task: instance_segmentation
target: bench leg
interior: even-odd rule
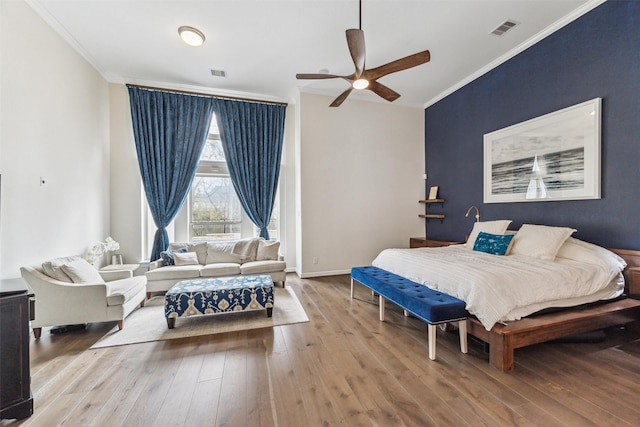
[[[403,313],[405,317],[409,317],[410,315],[410,314],[407,310],[403,310]]]
[[[380,321],[384,321],[385,315],[385,299],[381,296],[383,295],[379,295],[379,319]]]
[[[351,283],[350,294],[350,298],[353,299],[354,295],[354,281],[352,277],[351,279]]]
[[[467,321],[464,319],[458,322],[458,326],[460,338],[460,344],[461,352],[466,354],[468,352],[467,345]]]
[[[429,359],[431,360],[435,360],[436,358],[436,325],[430,324],[428,324],[428,335],[429,355]]]

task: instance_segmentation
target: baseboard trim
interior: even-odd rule
[[[351,270],[349,269],[347,270],[340,270],[328,271],[314,272],[306,273],[298,272],[298,276],[301,278],[310,278],[328,276],[332,276],[350,274]]]

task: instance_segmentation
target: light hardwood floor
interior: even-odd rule
[[[90,350],[90,346],[115,324],[92,324],[84,331],[53,335],[43,329],[42,339],[31,344],[32,385],[35,402],[35,415],[23,422],[4,420],[0,425],[59,426],[323,426],[327,425],[428,426],[640,426],[640,338],[633,330],[609,329],[605,342],[593,344],[543,344],[516,350],[516,370],[505,374],[490,367],[482,345],[470,339],[468,354],[460,354],[457,333],[438,331],[437,361],[428,360],[427,325],[402,315],[402,311],[388,303],[386,323],[378,322],[377,301],[366,288],[356,285],[356,299],[349,300],[349,276],[303,279],[291,274],[286,284],[295,290],[311,322],[266,329]]]

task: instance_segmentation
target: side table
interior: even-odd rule
[[[139,262],[138,264],[111,264],[100,268],[100,271],[129,271],[133,274],[140,266]]]

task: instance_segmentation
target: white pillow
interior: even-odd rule
[[[492,221],[475,222],[472,230],[467,240],[466,247],[472,250],[474,246],[476,238],[480,232],[483,232],[491,234],[503,235],[512,221],[510,220],[496,220]]]
[[[198,242],[196,243],[187,243],[186,247],[187,247],[188,252],[192,252],[196,254],[197,258],[197,264],[206,264],[207,252],[207,242]]]
[[[274,241],[261,239],[258,244],[256,259],[257,261],[266,260],[278,260],[280,243],[279,241]]]
[[[545,260],[554,260],[558,251],[563,244],[576,230],[568,227],[558,227],[539,225],[523,224],[514,237],[511,252],[512,255],[522,255]]]
[[[199,265],[198,257],[196,252],[184,252],[186,253],[173,252],[174,260],[176,266],[191,265]]]
[[[237,256],[233,255],[233,251],[235,244],[234,242],[223,242],[219,243],[211,242],[207,242],[207,254],[206,258],[205,265],[217,263],[240,263],[241,259]]]
[[[556,258],[563,258],[595,265],[601,266],[607,270],[618,273],[623,270],[627,264],[620,256],[604,248],[575,238],[569,237],[563,244],[556,255]]]
[[[81,258],[75,260],[61,266],[64,273],[70,277],[73,283],[90,284],[105,284],[104,280],[100,275],[96,269],[85,260]]]
[[[61,269],[61,266],[65,264],[76,260],[81,258],[78,256],[73,256],[69,257],[62,257],[53,259],[49,261],[44,262],[42,265],[43,272],[48,276],[54,279],[65,282],[72,282],[71,278]]]

